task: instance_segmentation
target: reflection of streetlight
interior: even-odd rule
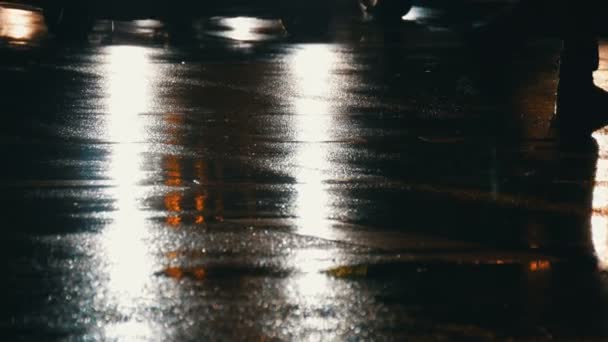
[[[111,141],[123,143],[128,142],[140,142],[145,135],[144,128],[144,119],[141,114],[148,112],[152,106],[153,99],[150,93],[150,83],[152,79],[153,66],[150,62],[148,52],[143,48],[127,46],[110,47],[107,56],[106,87],[108,99],[107,106],[109,114],[109,122],[107,126],[107,133]]]
[[[109,163],[108,177],[114,185],[111,194],[115,201],[112,222],[102,233],[102,251],[105,264],[103,270],[107,274],[106,295],[102,300],[117,308],[121,314],[128,319],[120,323],[107,325],[104,330],[108,337],[127,338],[151,338],[153,334],[150,327],[131,316],[140,298],[150,291],[150,281],[154,271],[153,257],[148,245],[149,239],[144,212],[140,208],[139,200],[141,196],[140,183],[144,178],[141,142],[146,140],[146,131],[143,129],[146,117],[141,115],[150,109],[152,100],[150,93],[153,68],[149,60],[148,52],[144,48],[128,47],[110,47],[107,51],[106,69],[104,73],[107,101],[106,105],[107,115],[102,133],[113,143]]]
[[[593,135],[598,144],[599,148],[598,159],[596,167],[595,184],[593,192],[593,214],[591,222],[592,236],[592,240],[597,257],[601,268],[608,270],[608,218],[607,214],[608,210],[608,160],[606,156],[608,152],[608,133],[605,129],[595,133]]]
[[[334,140],[334,115],[337,108],[335,104],[339,81],[336,74],[338,56],[330,45],[305,45],[298,48],[291,57],[289,65],[292,77],[291,82],[292,88],[291,104],[294,115],[290,127],[293,138],[298,144],[290,161],[294,166],[293,176],[296,182],[295,210],[297,233],[321,238],[336,239],[336,234],[329,219],[331,207],[331,198],[326,182],[333,166],[330,158],[329,141]],[[324,331],[336,334],[342,321],[339,317],[322,316],[316,314],[328,306],[335,304],[336,296],[345,294],[335,281],[320,271],[334,267],[339,257],[331,249],[297,249],[289,259],[298,270],[297,274],[289,278],[284,288],[284,293],[299,309],[301,315],[293,325],[294,336],[310,331]],[[324,338],[336,339],[338,335],[325,335]]]
[[[296,51],[291,61],[292,73],[294,80],[294,99],[293,106],[296,114],[293,130],[299,145],[293,160],[297,167],[295,176],[297,184],[297,210],[298,226],[301,233],[319,236],[327,236],[331,230],[330,224],[327,218],[329,214],[329,196],[327,192],[326,177],[325,173],[331,168],[329,160],[326,142],[332,139],[331,128],[333,124],[332,116],[336,82],[332,74],[335,68],[337,56],[329,45],[306,45]]]
[[[315,96],[332,96],[336,86],[334,76],[332,73],[335,69],[338,57],[336,53],[331,46],[322,44],[306,45],[299,48],[294,54],[291,61],[292,72],[296,88],[296,93],[298,97]],[[318,113],[322,115],[328,113]]]

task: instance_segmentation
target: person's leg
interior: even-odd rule
[[[597,14],[599,10],[598,0],[565,0],[561,6],[563,31],[563,47],[560,64],[560,84],[592,85],[592,77],[593,71],[597,70],[599,62],[597,34]]]
[[[597,128],[602,125],[608,118],[604,118],[602,114],[605,110],[602,103],[605,102],[605,93],[595,86],[593,80],[593,72],[598,69],[599,60],[598,39],[597,34],[598,30],[599,0],[562,0],[561,7],[563,46],[560,62],[559,81],[556,113],[558,120],[565,124],[567,128],[585,127],[592,129]]]

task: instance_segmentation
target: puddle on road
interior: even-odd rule
[[[387,190],[374,183],[371,191],[360,178],[342,185],[339,181],[388,169],[381,154],[364,144],[357,145],[360,155],[335,142],[358,133],[341,102],[348,101],[349,84],[357,82],[348,53],[332,44],[305,44],[290,48],[273,63],[246,65],[248,73],[235,74],[235,66],[197,64],[192,68],[164,64],[161,49],[121,46],[102,47],[99,56],[86,61],[83,68],[95,66],[102,70],[82,84],[90,96],[70,99],[68,129],[80,125],[86,130],[78,142],[91,148],[79,151],[75,159],[96,159],[79,170],[89,177],[91,172],[110,182],[90,202],[106,199],[105,205],[91,210],[107,215],[86,253],[95,255],[85,275],[73,273],[77,286],[90,287],[90,292],[80,292],[70,301],[90,305],[73,313],[86,322],[104,327],[107,337],[158,337],[173,337],[173,331],[161,333],[150,329],[172,317],[188,331],[201,320],[233,322],[243,317],[256,328],[290,340],[317,333],[337,339],[347,336],[353,328],[374,331],[369,325],[383,323],[369,318],[384,315],[392,302],[382,306],[376,292],[359,288],[342,278],[366,278],[375,272],[400,278],[401,265],[381,268],[364,264],[349,266],[342,260],[353,247],[346,238],[357,235],[350,230],[335,230],[335,222],[365,219],[380,220],[369,207],[372,200],[394,210],[395,225],[426,222],[440,215],[460,229],[468,229],[461,216],[450,217],[450,208],[465,201],[461,198],[430,205],[422,203],[420,193],[411,200],[381,196],[395,192],[404,197],[421,184]],[[487,265],[470,267],[473,280],[480,266],[498,273],[504,269],[518,269],[504,277],[503,288],[522,280],[515,294],[545,299],[542,286],[561,283],[536,279],[554,271],[552,260],[537,258],[518,263],[493,259]],[[239,41],[262,41],[283,35],[278,23],[251,18],[219,18],[210,31],[222,38]],[[248,224],[261,217],[278,215],[289,222],[284,234],[248,235],[226,229],[205,229],[206,220],[221,222],[236,218]],[[225,260],[234,255],[285,262],[285,269],[263,265],[249,268],[213,267],[203,261],[190,264],[212,247]],[[140,21],[115,25],[113,35],[153,39],[165,29],[159,21]],[[33,19],[23,12],[8,12],[13,30],[0,31],[13,42],[27,41],[38,34],[23,28],[31,25],[40,28],[39,16]],[[593,225],[594,250],[603,261],[606,253],[606,222]],[[450,287],[450,276],[466,283],[459,268],[448,262],[441,282],[429,282],[437,287]],[[260,137],[270,124],[284,137],[267,144]],[[494,207],[501,203],[494,194],[482,189],[474,194],[481,194]],[[439,306],[450,299],[420,286]],[[208,82],[184,84],[170,82],[186,75]],[[493,287],[479,289],[492,304],[497,296]],[[395,167],[403,178],[416,171],[399,164]],[[203,285],[218,278],[233,280],[208,288]],[[464,215],[483,216],[479,204]],[[433,137],[432,143],[450,145],[454,141]],[[445,185],[418,192],[447,192]],[[410,157],[420,165],[435,157]],[[260,87],[283,93],[265,96]],[[594,207],[603,208],[603,198],[598,194]],[[109,22],[100,22],[99,31],[106,32]],[[241,278],[253,275],[262,285]],[[341,240],[339,249],[326,240]],[[286,108],[287,114],[274,111],[276,107]],[[369,158],[368,163],[355,164],[362,158]],[[272,277],[281,278],[276,282],[263,282]],[[373,192],[381,195],[369,198],[363,196]],[[317,248],[306,247],[321,242],[325,243]],[[421,273],[413,265],[410,274]],[[295,270],[285,276],[282,269]],[[489,307],[497,315],[504,311]],[[267,254],[252,252],[257,247]],[[596,183],[604,181],[598,172]],[[387,236],[378,244],[387,245]],[[420,243],[428,251],[430,244]],[[548,222],[548,230],[556,227]]]

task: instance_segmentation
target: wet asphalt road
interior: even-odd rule
[[[350,15],[337,18],[330,38],[302,42],[286,34],[279,21],[236,16],[198,19],[188,36],[171,36],[158,21],[114,22],[98,20],[86,43],[60,43],[47,33],[39,12],[0,6],[0,125],[0,214],[4,236],[0,242],[1,291],[0,326],[2,340],[483,340],[608,340],[608,131],[596,131],[593,139],[561,144],[549,127],[555,100],[559,40],[535,39],[515,48],[498,43],[471,47],[461,32],[461,22],[438,9],[416,8],[400,25],[385,27]],[[596,83],[608,85],[604,59]]]

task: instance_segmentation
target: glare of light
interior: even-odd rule
[[[108,289],[120,307],[131,307],[134,299],[141,295],[154,271],[153,269],[152,256],[146,245],[146,232],[143,223],[143,215],[134,215],[134,208],[123,208],[116,213],[111,227],[106,230],[103,234],[104,250],[108,265]]]
[[[306,300],[310,301],[310,298],[316,298],[312,301],[318,301],[316,297],[320,297],[327,296],[332,280],[325,274],[316,270],[317,271],[307,272],[296,276],[293,282],[293,287],[289,289],[293,292],[293,296]]]
[[[298,96],[300,97],[331,96],[334,86],[331,71],[335,68],[337,61],[337,56],[331,45],[321,44],[313,44],[300,47],[294,54],[292,58],[292,70]]]
[[[7,38],[13,40],[20,41],[32,39],[37,30],[36,25],[40,25],[40,21],[35,12],[21,9],[0,7],[0,38]]]
[[[159,335],[158,332],[154,332],[155,329],[147,322],[128,321],[114,324],[110,324],[104,327],[104,340],[110,340],[114,341],[118,340],[139,341],[149,340],[153,339]]]
[[[298,250],[290,259],[294,266],[298,268],[300,272],[289,278],[284,290],[287,297],[304,313],[297,323],[296,329],[300,329],[306,331],[323,331],[334,332],[339,323],[339,317],[323,316],[314,313],[327,306],[335,304],[336,296],[345,295],[344,290],[338,288],[338,283],[324,272],[320,271],[335,267],[336,257],[335,253],[331,253],[323,249],[306,249],[302,250]],[[333,339],[331,335],[325,337],[333,341]]]
[[[608,182],[608,159],[605,157],[608,152],[608,131],[604,130],[596,131],[593,135],[599,146],[599,155],[596,168],[595,183],[593,194],[593,216],[591,220],[592,237],[592,241],[599,264],[601,269],[608,270],[608,217],[604,214],[608,209]]]
[[[278,33],[280,26],[277,21],[273,21],[251,17],[234,17],[230,18],[222,18],[218,21],[221,26],[226,27],[228,31],[219,33],[222,37],[245,42],[250,41],[257,41],[271,38],[270,33]]]
[[[402,17],[402,20],[407,21],[412,21],[414,22],[429,16],[428,11],[428,10],[422,7],[415,6],[410,9],[410,10],[407,14]]]
[[[296,98],[293,103],[296,114],[303,115],[311,115],[312,119],[316,119],[321,118],[326,114],[330,112],[331,108],[331,103],[324,99],[320,99],[311,97],[303,97],[299,98]]]
[[[256,36],[252,33],[255,26],[255,22],[252,18],[238,17],[236,18],[227,19],[226,23],[231,29],[230,35],[231,35],[233,39],[240,40],[251,40]]]
[[[144,135],[144,122],[141,116],[151,110],[154,103],[150,91],[150,82],[154,76],[154,67],[150,61],[150,56],[145,48],[129,46],[113,46],[108,49],[106,70],[109,122],[107,129],[109,139],[113,142],[138,142]]]

